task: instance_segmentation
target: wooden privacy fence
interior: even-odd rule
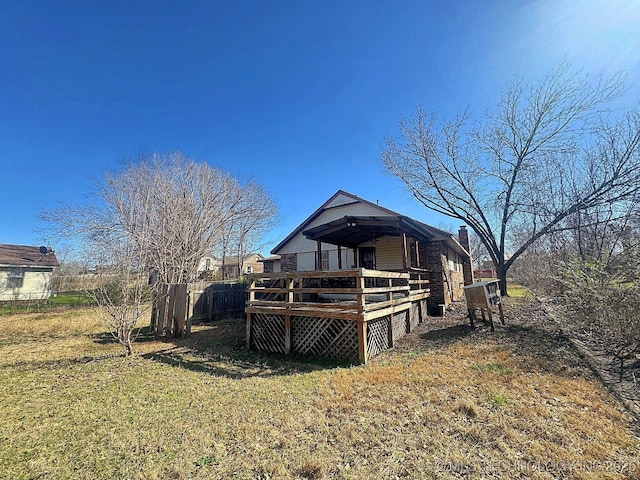
[[[193,312],[194,320],[204,320],[211,321],[217,318],[240,317],[244,316],[245,305],[247,298],[247,284],[243,282],[230,282],[201,282],[189,284],[190,297],[193,308]]]
[[[156,335],[181,337],[189,334],[191,329],[191,322],[188,321],[189,303],[188,284],[158,284],[152,308],[151,321],[151,329]]]
[[[392,347],[396,339],[407,334],[422,321],[428,310],[429,290],[423,280],[416,282],[409,273],[378,271],[359,268],[346,270],[253,274],[249,276],[249,297],[246,308],[247,320],[246,329],[247,347],[282,353],[298,353],[362,363],[386,349]]]
[[[151,329],[156,335],[181,337],[191,333],[191,327],[194,321],[210,321],[217,318],[235,316],[243,316],[246,299],[246,284],[242,282],[199,282],[187,284],[162,284],[158,285],[151,316]]]

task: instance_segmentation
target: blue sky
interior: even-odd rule
[[[515,75],[535,79],[565,58],[595,78],[621,70],[627,73],[629,89],[621,104],[633,107],[640,99],[640,4],[637,0],[437,1],[286,1],[76,2],[71,1],[5,2],[0,19],[0,158],[1,200],[0,243],[42,244],[38,212],[68,202],[79,202],[91,191],[92,179],[143,151],[163,153],[178,150],[198,161],[206,161],[242,180],[257,179],[273,197],[281,212],[281,221],[264,239],[265,254],[339,188],[436,226],[458,222],[430,213],[405,193],[398,181],[384,173],[378,159],[386,135],[396,133],[399,118],[410,115],[418,104],[447,117],[467,108],[478,114],[493,105],[504,85]]]

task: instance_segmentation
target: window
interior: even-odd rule
[[[253,273],[253,266],[247,266],[246,269],[246,273],[249,274]]]
[[[13,268],[9,270],[6,284],[6,288],[11,289],[20,288],[23,286],[25,270],[26,269],[17,267],[18,268]]]
[[[329,270],[329,251],[325,250],[326,251],[322,251],[322,270]]]
[[[459,255],[454,251],[450,249],[449,248],[447,252],[448,266],[450,271],[460,272],[462,270],[461,265],[461,259]]]

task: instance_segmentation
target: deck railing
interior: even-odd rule
[[[286,309],[293,313],[317,311],[331,314],[332,318],[342,318],[354,320],[366,320],[384,315],[395,308],[418,298],[425,298],[429,295],[428,281],[417,272],[407,273],[372,270],[359,268],[346,270],[293,272],[283,273],[262,273],[249,275],[247,311]]]
[[[247,346],[288,353],[292,350],[292,318],[298,331],[305,330],[304,337],[309,344],[331,343],[320,348],[321,353],[335,348],[337,344],[348,344],[339,336],[349,332],[356,333],[358,360],[365,363],[368,357],[392,345],[394,337],[407,333],[413,324],[419,323],[426,308],[425,302],[429,295],[427,271],[395,272],[359,268],[345,270],[268,273],[251,274],[248,278],[247,325]],[[367,334],[368,323],[372,324],[382,319],[388,327],[383,341]],[[319,337],[328,335],[326,331],[335,327],[336,321],[340,325],[330,339],[321,341]],[[375,353],[367,345],[367,337],[380,344]],[[312,350],[311,346],[297,345],[294,337],[294,351]],[[423,302],[420,312],[416,314],[409,312],[419,302]],[[406,327],[394,327],[394,318],[396,324],[406,323]],[[256,319],[260,326],[251,325]],[[346,346],[338,350],[349,350]],[[339,351],[333,356],[341,356]]]

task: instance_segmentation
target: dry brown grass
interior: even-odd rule
[[[13,322],[0,336],[0,477],[4,478],[263,479],[463,478],[610,479],[638,478],[640,445],[633,432],[633,420],[556,334],[542,329],[526,313],[526,304],[508,305],[507,320],[523,317],[492,333],[482,327],[471,332],[463,318],[431,319],[392,351],[379,356],[367,366],[341,367],[249,352],[242,346],[243,322],[230,320],[194,328],[193,338],[168,343],[141,336],[135,358],[120,358],[119,348],[100,333],[100,328],[77,312],[68,325],[64,319],[43,320],[40,332],[26,316],[2,317],[0,322]]]

